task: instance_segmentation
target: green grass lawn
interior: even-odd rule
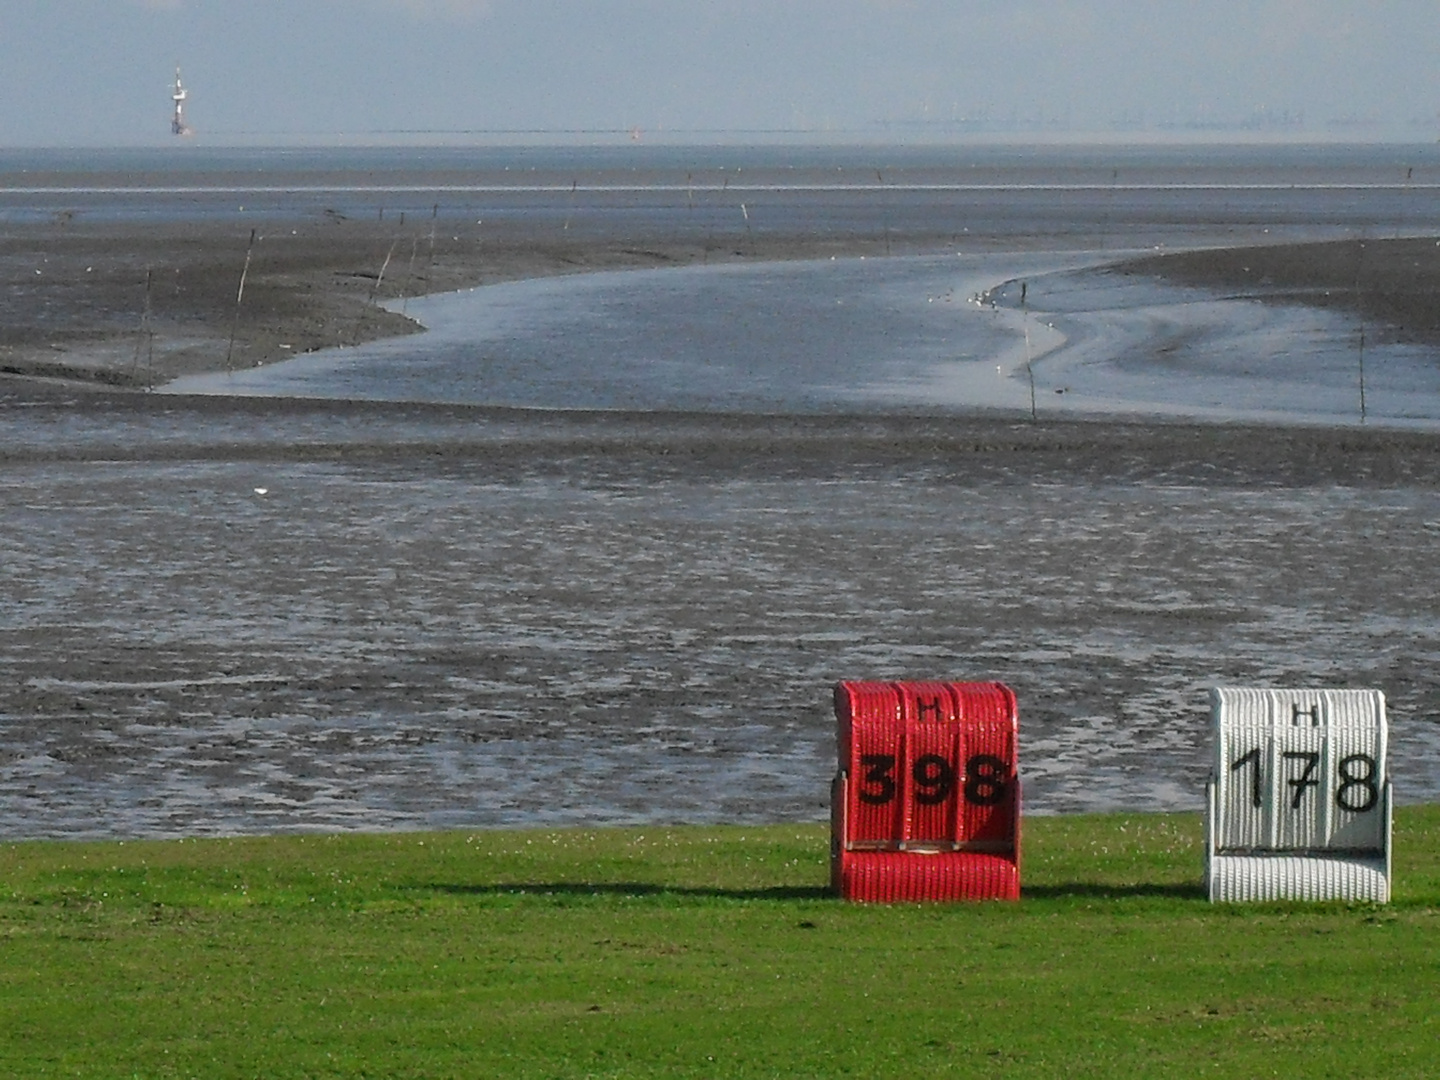
[[[828,837],[823,825],[282,837],[209,841],[0,844],[0,1075],[133,1077],[1158,1076],[1434,1077],[1440,1068],[1440,806],[1397,811],[1394,903],[1386,907],[1323,905],[1210,906],[1201,895],[1201,820],[1192,814],[1027,818],[1022,903],[876,907],[841,903],[826,894]]]

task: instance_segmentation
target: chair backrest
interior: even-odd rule
[[[1307,854],[1388,853],[1389,838],[1386,757],[1387,731],[1384,695],[1376,690],[1264,689],[1218,688],[1210,692],[1215,751],[1210,849],[1219,854],[1303,853]]]
[[[1012,690],[1000,683],[897,682],[893,683],[844,682],[835,691],[840,775],[847,780],[836,788],[845,804],[836,816],[839,843],[849,850],[961,850],[1013,852],[1016,848],[1019,819],[1016,700]]]

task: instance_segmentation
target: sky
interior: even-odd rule
[[[883,138],[918,141],[1012,134],[1046,138],[1294,137],[1440,139],[1440,4],[1432,0],[866,0],[0,0],[0,147],[144,146],[169,140],[171,82],[178,64],[190,94],[187,117],[198,141],[217,145],[439,138],[474,132],[487,139],[721,141],[767,133],[798,133],[814,141]]]

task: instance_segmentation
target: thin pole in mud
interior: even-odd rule
[[[886,256],[891,255],[891,245],[889,211],[888,201],[882,196],[882,219],[885,249]],[[876,172],[877,178],[882,188],[886,188],[887,186],[881,171],[877,168]]]
[[[1028,378],[1032,421],[1038,420],[1035,384],[1033,369],[1031,343],[1026,302],[1026,296],[1028,289],[1028,283],[1022,281],[1020,302],[1026,354],[1026,369]]]
[[[435,255],[436,232],[438,217],[438,203],[433,205],[432,214],[432,222],[429,237],[429,250],[426,268],[426,284],[427,292],[432,291],[429,283],[433,272],[433,266]]]
[[[251,229],[249,241],[237,291],[237,295],[226,358],[226,372],[233,372],[232,360],[245,284],[257,236],[256,229]]]
[[[408,305],[408,295],[414,280],[414,270],[418,246],[418,235],[412,238],[412,249],[408,267],[405,285],[401,292],[401,314],[405,315]]]
[[[1113,168],[1109,190],[1100,193],[1101,207],[1097,242],[1099,249],[1104,250],[1107,246],[1107,242],[1118,184],[1118,168]]]
[[[1365,247],[1363,240],[1358,245],[1355,285],[1355,301],[1360,320],[1358,340],[1358,368],[1360,420],[1361,424],[1366,423],[1367,411],[1364,357],[1365,345],[1365,313],[1363,305],[1362,278],[1362,270]]]
[[[151,325],[153,269],[147,268],[146,273],[144,301],[140,331],[136,344],[136,351],[131,370],[131,378],[135,377],[138,368],[142,346],[147,348],[147,389],[153,389],[153,348],[154,336]]]
[[[373,283],[366,303],[362,308],[356,323],[354,335],[354,344],[359,345],[364,320],[367,313],[376,303],[377,296],[399,240],[398,237],[391,245],[383,262],[382,266]]]
[[[712,223],[707,229],[707,235],[704,257],[704,261],[708,266],[708,255],[713,242],[714,227]],[[722,187],[720,199],[720,205],[724,205],[725,196],[728,191],[729,176],[722,177]]]
[[[1412,189],[1414,166],[1407,166],[1402,190],[1406,193],[1408,203],[1408,195],[1414,191],[1413,187]],[[1404,232],[1401,222],[1397,220],[1395,225],[1394,238],[1399,239],[1403,236]]]
[[[1362,322],[1359,334],[1359,345],[1358,350],[1360,416],[1361,424],[1365,423],[1367,416],[1364,358],[1365,340],[1365,328]]]
[[[578,187],[578,179],[572,179],[572,186],[570,194],[570,198],[562,231],[568,232],[573,214],[574,213]]]

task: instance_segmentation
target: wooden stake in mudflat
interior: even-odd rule
[[[887,256],[891,254],[891,244],[889,214],[889,204],[882,194],[883,224],[885,251]],[[882,189],[887,187],[881,171],[877,169],[877,179]]]
[[[415,274],[415,264],[418,248],[419,237],[415,235],[412,239],[412,247],[405,284],[401,292],[401,314],[405,315],[408,305],[408,297],[414,282]]]
[[[1367,416],[1366,392],[1364,358],[1365,342],[1365,328],[1362,322],[1359,335],[1359,382],[1360,416],[1361,424],[1365,423]]]
[[[400,238],[396,238],[391,245],[373,284],[366,304],[362,309],[356,324],[354,336],[354,344],[359,345],[364,318],[370,308],[375,305],[378,293]]]
[[[227,373],[233,371],[232,362],[233,353],[238,327],[238,322],[246,279],[257,236],[256,229],[251,231],[245,259],[240,278],[232,323],[232,329],[227,349],[226,364]]]
[[[1026,297],[1028,289],[1028,282],[1022,282],[1020,302],[1026,354],[1026,368],[1029,388],[1032,422],[1038,420],[1038,416],[1033,368],[1032,351],[1028,319],[1028,310],[1026,306]]]
[[[1358,365],[1360,421],[1363,425],[1366,421],[1367,411],[1364,358],[1365,344],[1365,311],[1363,305],[1362,280],[1362,269],[1365,250],[1365,242],[1361,241],[1358,246],[1355,292],[1355,301],[1360,320],[1358,344]]]
[[[433,268],[435,257],[436,231],[438,220],[438,202],[432,208],[432,219],[429,237],[429,248],[425,274],[426,286],[426,292],[434,291],[430,283],[433,273]]]
[[[146,275],[144,303],[140,331],[136,344],[136,350],[131,369],[131,375],[133,379],[137,372],[142,348],[147,349],[147,389],[153,389],[153,342],[154,336],[151,326],[153,270],[147,267]]]

